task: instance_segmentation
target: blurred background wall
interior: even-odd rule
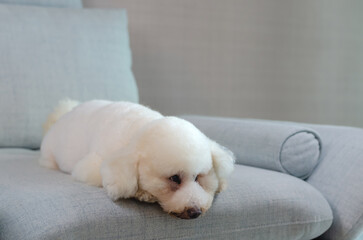
[[[256,118],[330,124],[339,124],[363,127],[363,1],[328,0],[146,0],[84,0],[84,7],[109,8],[127,8],[129,17],[129,29],[134,62],[133,67],[140,94],[140,102],[158,110],[166,115],[195,114],[233,117]]]

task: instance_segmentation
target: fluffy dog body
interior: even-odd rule
[[[190,123],[184,120],[174,117],[165,117],[159,113],[141,105],[127,102],[114,102],[95,100],[78,105],[71,101],[61,103],[49,119],[54,124],[50,127],[51,123],[46,124],[49,129],[42,142],[40,164],[44,166],[72,174],[75,179],[92,185],[104,187],[112,200],[134,197],[142,201],[159,202],[164,210],[182,218],[196,218],[211,206],[215,193],[223,189],[226,184],[226,178],[233,169],[233,156],[229,151],[209,139]]]

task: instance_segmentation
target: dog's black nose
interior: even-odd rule
[[[195,208],[191,208],[187,210],[187,213],[190,219],[193,219],[199,217],[201,214],[202,213],[200,209]]]

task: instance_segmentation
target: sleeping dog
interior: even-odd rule
[[[72,174],[74,179],[95,186],[103,186],[112,200],[123,198],[135,198],[141,201],[152,202],[158,202],[165,211],[183,219],[195,219],[210,208],[215,194],[223,190],[226,186],[226,178],[233,171],[234,158],[231,152],[208,138],[189,122],[176,117],[166,117],[157,112],[138,104],[127,102],[113,102],[101,100],[97,100],[81,103],[70,100],[65,100],[60,102],[48,119],[44,126],[46,132],[41,145],[41,156],[39,162],[43,166]]]

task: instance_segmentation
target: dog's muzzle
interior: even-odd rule
[[[188,208],[183,211],[184,212],[178,213],[171,213],[177,217],[184,219],[194,219],[198,217],[202,214],[202,210],[196,207],[192,207],[194,208]]]

